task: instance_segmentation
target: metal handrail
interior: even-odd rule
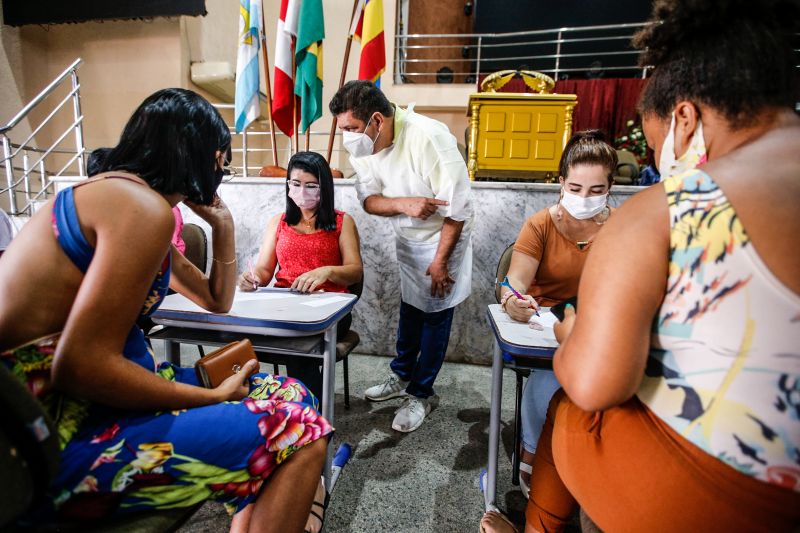
[[[242,160],[242,165],[232,165],[235,170],[242,169],[242,174],[237,173],[234,179],[258,176],[258,171],[263,167],[251,165],[249,155],[271,153],[272,149],[271,143],[265,143],[263,147],[254,147],[248,139],[252,137],[271,137],[270,131],[253,130],[248,128],[241,132],[237,132],[235,127],[229,125],[229,129],[232,139],[241,138],[241,148],[232,148],[232,152],[241,156]],[[282,155],[294,153],[293,137],[288,136],[277,128],[275,132],[276,139],[280,137],[282,146],[277,146],[276,151]],[[311,130],[310,134],[312,138],[327,137],[331,134],[329,130]],[[212,103],[215,108],[222,110],[234,110],[234,104]],[[340,153],[345,150],[335,147],[334,152]],[[335,136],[341,136],[341,132],[336,131]],[[255,174],[250,174],[250,170],[256,170]],[[271,158],[265,158],[271,162]]]
[[[593,31],[613,29],[621,29],[636,28],[646,26],[650,24],[649,22],[644,22],[640,23],[625,23],[605,25],[552,28],[554,29],[531,30],[515,32],[499,33],[476,33],[454,34],[399,34],[394,37],[397,41],[405,38],[438,37],[443,37],[462,38],[466,37],[477,38],[503,38],[545,34],[560,32],[583,31]]]
[[[568,27],[501,33],[415,34],[396,33],[397,61],[395,65],[395,83],[403,83],[404,79],[412,80],[417,76],[434,77],[435,73],[424,71],[424,64],[441,64],[454,66],[463,65],[459,70],[467,70],[471,72],[453,72],[448,75],[469,77],[474,81],[485,73],[480,66],[508,63],[536,62],[536,70],[549,73],[557,80],[560,74],[591,71],[593,66],[575,67],[588,58],[638,57],[640,51],[625,49],[635,30],[648,26],[650,22]],[[630,71],[645,75],[647,70],[634,62],[623,59],[603,67],[603,70]],[[488,50],[518,49],[521,47],[548,47],[543,50],[538,48],[522,54],[497,57],[486,57]],[[424,55],[426,49],[451,50],[461,50],[463,55],[459,57],[437,58]],[[567,49],[577,43],[606,43],[606,48],[593,52]],[[447,43],[448,39],[462,39],[470,42],[451,44]],[[424,44],[414,44],[418,39],[425,39]],[[538,49],[545,53],[536,53]],[[409,57],[410,51],[415,56]],[[607,35],[615,32],[619,34]]]
[[[28,113],[40,103],[68,76],[82,63],[82,59],[78,58],[68,67],[19,112],[4,126],[0,127],[0,134],[3,134],[17,125],[22,119],[26,117]]]
[[[46,198],[52,191],[53,186],[50,177],[63,175],[66,170],[77,163],[77,174],[83,176],[85,172],[83,129],[83,118],[80,102],[80,85],[77,75],[77,69],[82,63],[82,59],[78,58],[49,84],[5,125],[0,128],[0,139],[3,149],[0,165],[5,170],[6,180],[5,188],[0,189],[0,195],[7,194],[9,211],[15,215],[32,214],[35,205],[42,197]],[[68,80],[70,84],[67,94],[46,115],[21,142],[12,142],[9,136],[18,125],[35,109]],[[71,101],[72,105],[72,121],[46,149],[33,146],[34,140],[64,107]],[[59,170],[54,172],[49,170],[47,164],[53,162],[52,156],[71,155]],[[74,135],[75,147],[72,151],[58,148],[70,134]],[[38,192],[32,187],[31,176],[35,173],[39,175]],[[25,199],[24,206],[18,209],[18,194],[23,194]],[[32,165],[28,154],[41,154]],[[22,166],[15,162],[21,157]]]

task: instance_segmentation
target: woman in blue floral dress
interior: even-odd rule
[[[215,109],[205,99],[186,89],[164,89],[147,98],[131,117],[118,144],[103,163],[105,172],[62,192],[31,218],[0,261],[0,362],[6,365],[43,404],[57,425],[61,448],[60,470],[49,491],[48,506],[61,518],[100,518],[138,510],[186,507],[210,498],[223,502],[234,516],[231,531],[301,531],[308,516],[332,427],[319,413],[317,400],[297,380],[257,373],[255,362],[213,390],[199,387],[193,371],[162,363],[157,369],[151,348],[135,321],[154,312],[173,278],[171,286],[209,310],[226,311],[232,303],[236,272],[232,218],[216,193],[230,147],[230,132]],[[183,200],[212,226],[214,261],[209,277],[169,250],[174,223],[171,207]]]

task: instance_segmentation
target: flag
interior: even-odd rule
[[[292,43],[297,34],[298,18],[301,0],[281,0],[281,5],[277,29],[277,35],[275,51],[274,82],[274,94],[272,106],[272,112],[274,121],[282,132],[290,137],[294,134],[293,113],[295,103],[294,92],[294,73],[292,69]]]
[[[350,33],[361,43],[361,50],[358,79],[369,80],[379,86],[381,75],[386,67],[383,21],[383,9],[382,0],[360,0]]]
[[[239,0],[239,33],[236,74],[235,101],[235,127],[237,132],[241,132],[259,116],[259,61],[260,39],[261,9],[261,0]]]
[[[301,121],[300,128],[301,132],[306,132],[312,123],[322,115],[322,41],[325,36],[322,0],[303,0],[300,8],[296,47],[296,67],[295,94],[301,99]]]

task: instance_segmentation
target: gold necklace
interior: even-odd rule
[[[305,227],[309,229],[313,227],[313,225],[312,221],[314,221],[316,217],[315,213],[311,218],[307,219],[306,219],[301,216],[301,221]]]

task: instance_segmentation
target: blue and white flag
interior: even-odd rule
[[[239,0],[239,33],[236,76],[235,111],[235,127],[237,132],[243,132],[259,115],[259,62],[261,15],[261,0]]]

